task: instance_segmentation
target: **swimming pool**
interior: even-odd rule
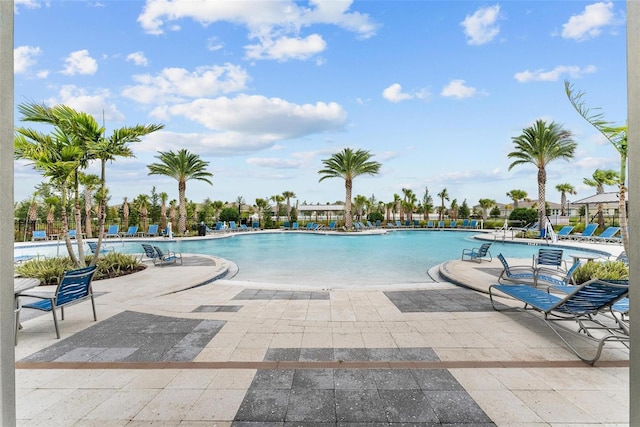
[[[357,286],[422,283],[432,281],[427,272],[431,268],[447,260],[459,259],[463,248],[479,247],[482,242],[472,237],[478,232],[453,231],[409,230],[373,235],[356,234],[352,235],[330,235],[308,232],[282,232],[266,233],[240,232],[232,234],[229,238],[194,240],[156,241],[160,247],[183,253],[198,253],[220,257],[234,262],[240,268],[234,279],[253,282],[309,285],[329,287],[348,284]],[[494,257],[501,252],[511,258],[529,258],[538,251],[539,247],[520,244],[493,242],[490,250]],[[109,240],[105,244],[125,253],[139,253],[143,250],[139,242]],[[34,247],[16,250],[16,255],[32,252]],[[66,254],[65,245],[60,245],[60,254]],[[581,253],[572,247],[569,253]],[[570,260],[565,250],[565,259]]]

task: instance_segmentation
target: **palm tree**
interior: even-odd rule
[[[517,189],[514,189],[509,192],[506,193],[506,196],[510,198],[513,202],[513,207],[514,209],[518,207],[518,201],[521,200],[525,199],[528,195],[526,191],[521,190]]]
[[[149,170],[149,175],[163,175],[171,177],[178,181],[179,206],[179,211],[178,232],[183,234],[186,230],[186,201],[185,197],[186,189],[186,181],[193,179],[200,180],[212,185],[212,182],[208,179],[214,175],[206,170],[209,163],[200,159],[198,155],[191,153],[186,149],[181,149],[176,153],[172,151],[164,152],[159,152],[158,158],[161,163],[153,163],[147,166]]]
[[[449,195],[446,188],[444,188],[441,192],[436,195],[441,199],[441,205],[439,209],[439,220],[444,220],[444,215],[446,210],[445,205],[445,200],[449,202]]]
[[[339,177],[345,179],[345,226],[349,231],[353,225],[352,219],[351,208],[353,184],[353,179],[362,174],[374,175],[378,174],[381,166],[379,162],[370,159],[374,156],[368,151],[359,149],[355,151],[349,148],[345,148],[341,152],[333,154],[330,158],[322,161],[324,168],[317,172],[322,175],[319,181],[329,178]]]
[[[278,194],[270,197],[270,201],[271,200],[276,203],[276,210],[275,214],[276,218],[276,224],[278,223],[280,216],[280,204],[285,200],[284,196]]]
[[[84,201],[85,205],[84,209],[85,213],[85,232],[87,237],[91,238],[93,233],[92,228],[92,223],[91,219],[93,210],[92,202],[93,204],[93,192],[97,187],[100,183],[100,177],[94,174],[86,174],[83,173],[79,174],[79,182],[84,186]]]
[[[545,196],[547,175],[546,168],[551,161],[558,159],[568,160],[573,158],[577,144],[573,141],[571,133],[554,122],[548,124],[542,120],[537,120],[533,126],[523,129],[523,133],[519,136],[512,138],[516,149],[507,155],[511,159],[515,159],[509,166],[508,171],[520,164],[534,164],[538,170],[537,176],[538,190],[538,207],[539,229],[543,230],[546,225],[545,204]]]
[[[459,208],[458,204],[457,199],[453,199],[451,202],[450,207],[450,219],[455,220],[459,219],[458,218],[458,212]]]
[[[360,195],[356,195],[354,198],[353,203],[353,207],[356,213],[356,218],[361,221],[363,216],[367,200],[366,196]]]
[[[287,209],[287,215],[288,221],[291,221],[291,206],[290,202],[291,198],[295,198],[296,194],[292,191],[284,191],[282,194],[286,201]]]
[[[141,231],[146,230],[148,226],[148,210],[150,203],[149,196],[145,194],[140,194],[134,201],[133,203],[140,215],[140,223]]]
[[[597,129],[614,147],[618,151],[620,158],[620,171],[618,179],[619,193],[619,220],[623,245],[626,253],[629,253],[629,239],[627,223],[626,196],[627,138],[627,125],[619,126],[605,120],[602,113],[591,114],[590,109],[582,102],[583,92],[575,92],[572,85],[565,79],[565,91],[571,103],[579,114],[589,123]]]
[[[496,200],[484,198],[479,200],[479,204],[482,210],[482,216],[483,220],[486,219],[487,215],[487,210],[491,208],[492,207],[497,205]]]
[[[262,221],[262,217],[264,210],[265,210],[269,207],[268,199],[264,198],[256,198],[255,200],[255,204],[257,208],[259,220]]]
[[[124,197],[123,204],[122,204],[123,224],[123,229],[127,229],[129,225],[129,218],[130,212],[127,197]]]
[[[55,207],[59,202],[59,198],[54,196],[47,196],[44,201],[47,206],[47,215],[46,219],[47,223],[47,234],[49,235],[53,234],[53,225],[55,217]]]
[[[596,193],[601,195],[604,191],[604,185],[614,185],[618,182],[619,176],[618,172],[613,170],[606,170],[596,169],[592,175],[592,179],[584,178],[583,183],[586,185],[596,188]],[[604,206],[603,203],[598,203],[598,220],[599,228],[604,229],[604,217],[603,210]]]
[[[167,208],[168,194],[165,192],[161,192],[159,195],[161,202],[160,210],[161,222],[161,227],[164,231],[167,225]]]
[[[173,198],[169,203],[169,216],[170,222],[172,226],[172,229],[175,228],[175,224],[176,210],[177,201]]]
[[[245,203],[245,202],[242,196],[238,196],[236,199],[236,203],[238,210],[238,218],[241,218],[241,213],[242,207]]]
[[[571,184],[567,183],[563,183],[565,184],[560,184],[556,185],[556,190],[560,192],[561,194],[561,216],[565,216],[565,206],[567,205],[567,201],[566,194],[570,194],[573,195],[577,194],[576,190],[574,188]]]

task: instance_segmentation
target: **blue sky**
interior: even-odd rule
[[[519,188],[537,199],[537,170],[532,164],[508,170],[514,138],[538,119],[557,122],[572,132],[579,147],[572,162],[556,161],[548,166],[547,201],[561,201],[555,185],[568,182],[578,190],[575,200],[595,193],[581,182],[597,168],[620,169],[617,151],[574,111],[564,92],[564,80],[569,79],[591,107],[601,107],[608,121],[626,123],[626,75],[625,2],[543,1],[476,2],[472,1],[221,1],[205,0],[59,1],[15,0],[15,102],[62,103],[105,120],[108,135],[118,127],[161,122],[166,128],[131,146],[137,157],[108,164],[107,176],[112,204],[157,189],[177,199],[177,181],[147,174],[147,165],[156,161],[157,152],[187,148],[209,163],[213,186],[196,181],[187,182],[187,198],[199,202],[207,198],[231,202],[242,196],[247,203],[292,190],[300,203],[330,203],[344,199],[344,180],[331,179],[318,182],[322,161],[346,147],[369,150],[382,165],[380,175],[357,177],[353,193],[388,202],[404,188],[411,188],[420,200],[427,186],[433,197],[445,187],[452,198],[473,205],[482,197],[509,204],[508,191]],[[42,178],[28,164],[15,162],[15,201],[28,199]],[[98,164],[88,171],[98,173]]]

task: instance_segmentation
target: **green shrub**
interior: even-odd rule
[[[510,221],[519,221],[523,224],[530,224],[538,221],[538,214],[537,210],[532,209],[528,208],[516,208],[510,213],[509,218]]]
[[[57,285],[60,279],[65,271],[74,269],[74,265],[69,257],[52,257],[54,258],[33,259],[15,267],[15,273],[22,277],[28,277],[40,279],[42,285]],[[145,268],[134,255],[124,254],[116,252],[112,252],[100,257],[97,263],[97,269],[93,280],[97,280],[116,277],[133,273]],[[87,255],[86,259],[87,265],[91,262],[92,257]]]
[[[578,285],[593,279],[610,280],[628,280],[629,276],[628,266],[624,263],[620,261],[605,261],[603,262],[587,262],[579,266],[574,273],[573,278]]]

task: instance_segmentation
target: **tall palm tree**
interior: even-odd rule
[[[329,178],[339,177],[345,179],[345,226],[349,231],[353,225],[351,210],[353,183],[354,178],[362,174],[375,175],[379,173],[381,165],[379,162],[370,159],[374,156],[368,151],[359,149],[354,151],[353,149],[345,148],[341,152],[333,154],[331,157],[322,161],[324,168],[318,172],[321,176],[320,181]]]
[[[278,194],[270,197],[270,201],[271,200],[276,203],[276,210],[275,214],[276,218],[276,223],[278,223],[280,215],[280,205],[285,199],[283,195]]]
[[[589,123],[597,129],[614,147],[618,151],[620,158],[620,169],[618,185],[619,187],[619,220],[623,245],[626,253],[629,253],[629,239],[627,223],[626,196],[627,141],[627,133],[628,129],[627,125],[620,126],[607,121],[602,113],[598,113],[592,114],[590,110],[582,100],[584,92],[576,92],[570,82],[565,79],[565,91],[571,103],[579,114]]]
[[[176,210],[177,201],[173,198],[169,203],[169,219],[172,226],[172,229],[175,228],[175,224]]]
[[[561,193],[561,216],[565,216],[565,208],[567,204],[567,200],[566,195],[569,194],[573,195],[577,194],[576,190],[571,184],[567,183],[562,183],[564,184],[559,184],[554,188]]]
[[[85,227],[85,232],[88,239],[93,237],[92,223],[91,219],[93,210],[93,193],[100,183],[100,177],[94,174],[87,174],[81,173],[79,176],[80,184],[82,184],[84,188],[84,195]]]
[[[528,195],[526,191],[517,189],[514,189],[506,193],[506,196],[510,198],[513,202],[513,207],[514,209],[518,207],[518,201],[521,200],[525,199]]]
[[[124,197],[123,204],[122,204],[123,224],[123,228],[126,229],[129,227],[129,221],[130,211],[127,197]]]
[[[55,208],[60,201],[58,197],[52,196],[47,196],[44,201],[47,206],[47,215],[46,219],[47,225],[47,234],[49,235],[53,234],[53,225],[55,218]]]
[[[140,223],[141,231],[147,230],[148,225],[148,211],[150,204],[150,200],[148,195],[144,194],[140,194],[134,201],[134,205],[139,213],[140,217]]]
[[[259,221],[262,221],[262,216],[264,211],[268,208],[269,204],[268,199],[264,198],[256,198],[255,200],[255,204],[257,208],[258,213]]]
[[[538,207],[539,229],[543,230],[546,225],[545,204],[545,196],[547,176],[546,168],[551,161],[558,159],[568,160],[573,158],[577,144],[573,141],[571,132],[562,128],[559,124],[552,122],[548,124],[542,120],[537,120],[532,127],[525,128],[521,135],[512,138],[516,150],[508,154],[508,158],[515,159],[509,166],[508,171],[516,166],[524,164],[533,164],[538,170],[537,176],[538,190]]]
[[[164,230],[167,225],[167,208],[168,194],[165,192],[161,192],[159,195],[161,202],[160,210],[161,222],[161,228]]]
[[[446,210],[445,205],[445,200],[449,202],[449,195],[446,188],[444,188],[441,192],[436,195],[441,199],[441,205],[439,209],[439,220],[444,220],[444,215]]]
[[[290,202],[291,198],[296,198],[296,194],[292,191],[284,191],[282,194],[286,201],[287,209],[287,218],[290,223],[291,220],[291,206]]]
[[[158,158],[161,163],[153,163],[147,166],[149,170],[149,175],[163,175],[171,177],[178,181],[179,209],[178,232],[183,234],[186,230],[186,202],[185,198],[186,188],[186,181],[193,179],[204,181],[211,185],[213,185],[209,178],[214,175],[206,170],[210,163],[200,159],[198,155],[191,153],[186,149],[181,149],[176,153],[172,151],[164,152],[159,152]]]
[[[604,191],[604,185],[614,185],[618,183],[619,175],[617,171],[596,169],[592,175],[592,179],[584,178],[583,183],[586,185],[596,188],[596,193],[601,195]],[[604,207],[603,203],[598,203],[598,220],[599,228],[604,229],[604,215],[603,211]]]
[[[482,216],[483,220],[487,218],[487,211],[492,207],[497,205],[496,200],[484,198],[479,200],[479,204],[482,210]]]

